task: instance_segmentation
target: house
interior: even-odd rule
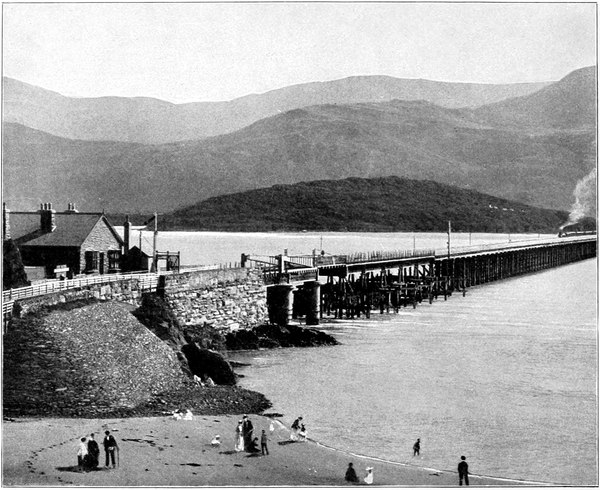
[[[70,277],[81,274],[103,274],[121,271],[121,259],[123,252],[124,242],[103,213],[79,213],[73,203],[69,203],[67,211],[59,212],[53,209],[51,203],[43,203],[37,212],[11,212],[3,205],[3,225],[4,239],[11,238],[19,248],[24,265],[31,267],[44,267],[46,278],[55,277]]]

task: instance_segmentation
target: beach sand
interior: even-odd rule
[[[17,419],[3,422],[2,475],[3,486],[152,486],[353,486],[344,480],[346,468],[352,462],[361,481],[367,466],[374,467],[374,486],[458,486],[458,473],[403,465],[357,456],[324,447],[314,441],[289,443],[289,429],[277,424],[274,433],[269,431],[271,418],[249,415],[254,427],[254,435],[259,437],[264,428],[269,436],[269,456],[259,456],[234,452],[235,429],[240,416],[218,416],[200,415],[191,421],[177,420],[167,417],[112,419]],[[101,445],[100,468],[89,472],[78,472],[76,453],[79,439],[93,432],[97,441],[101,443],[105,430],[111,430],[119,445],[119,463],[117,469],[105,469],[104,464],[104,452]],[[471,475],[471,486],[515,485],[520,482]],[[216,449],[209,444],[216,434],[221,435],[222,445]]]

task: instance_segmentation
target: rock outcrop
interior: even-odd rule
[[[229,350],[243,350],[263,348],[286,347],[310,347],[328,345],[338,345],[339,343],[335,338],[315,328],[305,328],[294,325],[289,325],[285,327],[271,324],[264,324],[248,330],[240,330],[228,333],[226,336],[226,345]]]

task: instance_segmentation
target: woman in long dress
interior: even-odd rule
[[[243,424],[242,420],[240,420],[236,428],[236,439],[234,448],[236,452],[239,452],[244,451],[244,444],[243,429],[242,424]]]

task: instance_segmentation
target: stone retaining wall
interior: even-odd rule
[[[259,271],[255,269],[238,268],[201,271],[161,276],[158,293],[162,295],[172,309],[177,318],[185,325],[201,325],[207,323],[219,330],[225,332],[253,326],[265,322],[268,317],[266,301],[266,287]],[[35,312],[43,306],[91,298],[124,302],[140,306],[143,292],[139,279],[131,279],[99,285],[91,285],[84,288],[31,298],[18,301],[17,311],[22,315],[29,312]]]
[[[77,300],[94,298],[101,300],[109,300],[123,302],[135,305],[139,305],[143,291],[140,285],[140,281],[136,279],[131,279],[110,283],[85,286],[79,289],[67,290],[51,294],[19,300],[17,308],[21,315],[31,312],[38,311],[42,306],[69,302]]]
[[[164,297],[179,320],[186,325],[195,325],[207,323],[219,330],[226,332],[257,325],[266,321],[268,317],[266,298],[266,287],[259,271],[255,269],[237,268],[185,273],[169,276],[164,276],[164,286],[163,291]]]

